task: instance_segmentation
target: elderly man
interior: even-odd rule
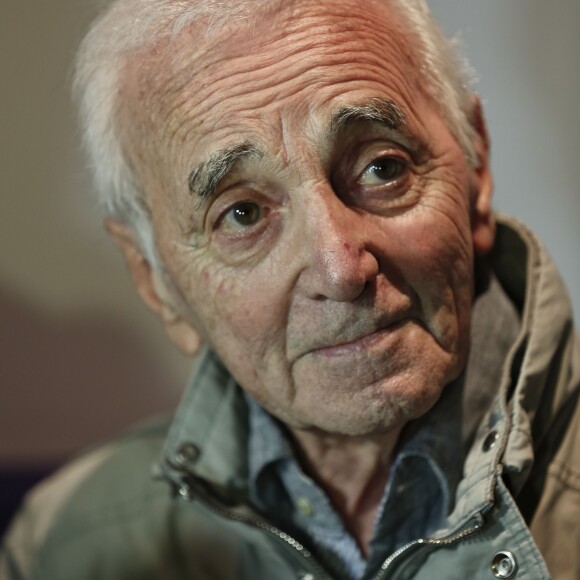
[[[141,298],[162,320],[169,337],[185,354],[199,355],[195,376],[171,425],[152,426],[80,458],[32,494],[3,547],[3,578],[193,579],[548,578],[579,578],[580,464],[577,453],[579,361],[569,309],[558,274],[534,236],[520,224],[492,214],[488,142],[479,101],[469,91],[458,61],[421,0],[117,0],[94,26],[81,49],[76,77],[88,146],[107,213],[106,227],[122,252]]]

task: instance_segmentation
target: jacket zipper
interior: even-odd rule
[[[209,493],[199,485],[194,477],[190,476],[183,479],[181,485],[178,489],[178,494],[187,501],[191,501],[195,498],[201,504],[208,509],[227,519],[241,522],[265,531],[293,549],[299,556],[305,560],[316,575],[316,577],[325,580],[335,580],[330,576],[321,563],[316,560],[310,551],[297,540],[290,535],[265,521],[255,518],[250,517],[228,509],[219,504],[218,501],[210,497]]]
[[[417,549],[423,546],[429,546],[434,548],[440,546],[448,546],[459,542],[480,532],[483,526],[484,520],[482,514],[475,515],[475,522],[471,525],[460,531],[447,537],[436,539],[432,538],[420,539],[410,542],[397,550],[384,561],[378,574],[376,575],[375,580],[381,580],[385,579],[388,572],[406,555],[414,549]]]
[[[201,504],[208,509],[227,519],[241,522],[265,531],[292,548],[300,557],[304,559],[313,570],[317,577],[327,580],[335,580],[328,573],[321,563],[317,561],[310,551],[297,540],[290,535],[265,521],[247,516],[223,507],[216,499],[211,498],[210,494],[200,485],[194,476],[184,476],[177,492],[185,501],[191,501],[195,498]],[[482,513],[475,516],[471,525],[456,533],[446,537],[437,539],[433,538],[420,539],[412,541],[398,549],[384,561],[379,571],[374,580],[383,580],[387,578],[387,574],[402,558],[413,550],[425,546],[435,547],[452,545],[472,536],[481,531],[484,521]]]

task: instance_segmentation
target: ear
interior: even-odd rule
[[[492,248],[494,243],[496,226],[491,206],[493,191],[493,180],[490,167],[490,148],[488,135],[480,99],[476,95],[472,95],[472,123],[476,133],[475,138],[477,164],[472,170],[472,175],[470,188],[472,236],[475,254],[482,255],[488,253]]]
[[[148,308],[160,317],[167,335],[174,345],[187,356],[195,357],[201,346],[202,342],[196,330],[184,318],[175,304],[175,298],[168,289],[160,273],[153,269],[141,251],[133,231],[129,226],[113,219],[106,219],[105,228],[123,255],[126,265],[139,295]]]

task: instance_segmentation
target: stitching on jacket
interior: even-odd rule
[[[574,469],[558,461],[554,461],[548,470],[550,475],[552,476],[565,486],[574,490],[580,492],[580,473]]]

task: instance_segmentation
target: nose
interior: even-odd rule
[[[302,222],[302,246],[304,253],[304,263],[297,286],[309,297],[313,299],[324,298],[341,302],[354,300],[363,292],[368,283],[376,277],[379,271],[379,263],[371,248],[372,241],[368,237],[373,229],[364,215],[345,205],[332,191],[330,195],[315,195],[316,199],[308,205],[307,214]]]

